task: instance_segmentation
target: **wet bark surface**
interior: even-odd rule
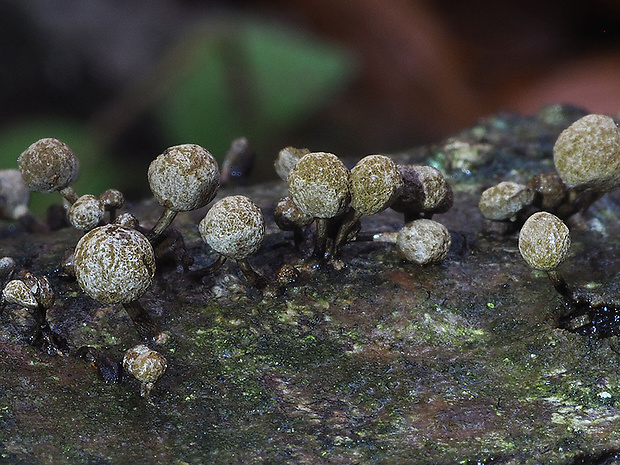
[[[434,217],[451,230],[453,244],[445,263],[421,268],[401,260],[392,244],[355,241],[346,245],[338,262],[323,265],[294,248],[292,233],[279,231],[272,221],[273,206],[287,192],[283,182],[220,192],[220,196],[239,193],[249,196],[264,210],[268,234],[259,252],[248,261],[272,283],[281,265],[293,265],[301,272],[298,280],[273,293],[248,287],[238,267],[229,262],[199,280],[171,260],[159,263],[154,285],[140,302],[169,334],[167,343],[154,347],[168,359],[168,369],[151,393],[150,402],[141,397],[139,383],[125,375],[117,384],[106,384],[89,357],[51,356],[26,342],[31,326],[30,314],[14,305],[5,305],[0,316],[0,462],[5,463],[247,463],[585,463],[608,460],[620,449],[620,345],[616,336],[601,338],[574,334],[557,326],[566,308],[545,274],[531,270],[518,254],[517,235],[499,236],[485,235],[477,204],[482,190],[504,179],[526,182],[533,173],[552,168],[551,150],[558,133],[581,114],[564,106],[526,118],[497,114],[458,136],[461,141],[491,147],[484,157],[455,155],[445,142],[394,156],[398,162],[432,163],[448,173],[456,195],[452,210]],[[57,301],[48,313],[51,327],[75,349],[86,345],[112,361],[121,361],[124,351],[141,342],[122,306],[105,306],[90,299],[59,268],[67,249],[74,246],[81,234],[68,228],[45,234],[29,234],[13,224],[0,226],[1,255],[15,258],[20,268],[50,277]],[[613,303],[618,295],[620,224],[619,195],[605,195],[584,214],[571,219],[572,251],[561,268],[568,282]],[[173,225],[182,235],[195,270],[215,261],[215,255],[200,239],[197,226],[205,210],[177,215]],[[403,225],[402,214],[386,211],[363,220],[363,232],[396,231]],[[146,225],[153,224],[163,209],[151,200],[128,208]]]

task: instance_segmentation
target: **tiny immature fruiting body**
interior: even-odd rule
[[[248,264],[247,258],[258,250],[264,238],[265,232],[265,224],[261,209],[245,196],[228,196],[220,200],[213,205],[199,224],[199,231],[203,240],[215,251],[222,256],[236,261],[246,277],[252,284],[256,285],[258,280],[263,280]]]
[[[153,243],[169,225],[178,212],[193,210],[207,205],[215,196],[219,187],[220,177],[217,162],[207,150],[196,144],[184,144],[168,148],[151,163],[148,170],[148,178],[150,187],[156,199],[166,209],[152,231],[149,238]]]
[[[18,158],[18,164],[24,181],[31,191],[46,193],[58,191],[72,204],[78,197],[70,185],[77,178],[79,171],[79,164],[72,150],[60,140],[52,138],[45,138],[39,140],[28,147]]]
[[[71,225],[77,229],[87,231],[93,229],[102,221],[105,211],[104,203],[98,198],[93,195],[87,194],[79,197],[70,207],[68,213],[68,218]]]
[[[141,336],[150,339],[156,339],[161,335],[137,300],[147,291],[152,282],[155,271],[155,256],[152,246],[143,234],[134,229],[126,228],[115,223],[95,228],[84,235],[77,244],[73,258],[74,270],[78,283],[84,292],[94,299],[106,304],[122,304],[128,312]]]
[[[164,373],[167,368],[167,361],[163,355],[155,351],[144,345],[137,345],[126,351],[123,360],[123,369],[142,383],[140,393],[142,397],[148,397],[155,384]]]

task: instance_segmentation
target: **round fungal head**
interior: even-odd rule
[[[620,132],[612,118],[604,115],[590,114],[579,119],[561,133],[554,146],[554,161],[556,169],[563,181],[569,188],[586,189],[594,189],[604,191],[608,191],[620,185]]]
[[[116,224],[110,224],[92,229],[81,238],[76,247],[73,260],[75,274],[80,287],[92,298],[106,304],[127,303],[134,301],[144,294],[151,284],[155,271],[155,256],[151,245],[144,235],[133,229],[126,228]]]
[[[71,225],[77,229],[87,231],[93,229],[100,223],[103,218],[105,211],[103,202],[98,198],[92,195],[88,194],[80,197],[70,206],[68,213],[68,218]]]
[[[442,213],[450,209],[453,203],[453,192],[451,187],[441,172],[434,167],[423,165],[400,165],[398,168],[403,180],[403,188],[400,196],[394,203],[391,208],[399,212],[419,212]]]
[[[532,204],[534,200],[535,194],[533,190],[527,186],[513,182],[502,182],[485,190],[482,194],[479,200],[479,210],[485,218],[496,221],[507,220],[513,217],[524,208]]]
[[[451,238],[449,232],[445,226],[435,221],[427,219],[418,219],[407,224],[398,232],[396,245],[400,255],[407,260],[420,265],[424,265],[442,262],[446,258],[451,245]]]
[[[280,151],[274,163],[274,167],[278,175],[282,180],[287,181],[289,173],[295,166],[301,157],[311,152],[306,148],[297,148],[288,146]]]
[[[47,277],[45,276],[36,276],[30,273],[26,273],[22,279],[22,281],[28,288],[34,297],[39,306],[46,309],[51,308],[55,300],[55,294]]]
[[[148,177],[151,190],[159,203],[170,210],[177,211],[190,211],[207,205],[215,196],[219,187],[220,177],[217,162],[209,152],[197,144],[185,144],[168,148],[151,163],[148,170]]]
[[[381,155],[369,155],[360,160],[350,172],[351,205],[360,215],[373,215],[389,207],[400,195],[403,185],[402,177],[395,163],[388,157]]]
[[[70,185],[77,178],[79,171],[78,162],[70,148],[65,144],[57,139],[51,138],[45,138],[39,140],[26,149],[18,158],[18,164],[23,180],[30,190],[37,192],[46,193],[62,190]]]
[[[21,174],[18,170],[2,170],[0,173],[0,219],[17,220],[28,213],[28,207],[30,199],[30,191],[23,181]]]
[[[260,209],[248,198],[244,196],[229,196],[220,200],[213,205],[199,224],[199,230],[202,238],[213,250],[228,258],[236,260],[243,260],[258,250],[263,240],[265,233],[265,222]]]
[[[142,389],[142,395],[147,395],[151,386],[161,378],[167,368],[167,361],[163,355],[155,351],[144,345],[137,345],[126,351],[123,360],[123,369],[143,384],[149,386],[147,389]]]
[[[125,202],[124,195],[119,191],[115,189],[107,189],[102,195],[101,193],[100,199],[103,204],[106,211],[114,209],[118,209],[122,207]]]
[[[547,212],[538,212],[529,217],[523,225],[519,234],[519,249],[522,256],[528,264],[533,268],[544,271],[549,271],[558,267],[565,259],[568,253],[571,241],[568,227],[556,216]]]
[[[139,221],[135,216],[128,212],[124,212],[115,219],[114,224],[127,228],[132,229],[139,229]]]
[[[303,212],[316,218],[333,218],[344,213],[350,201],[350,172],[334,153],[314,152],[303,156],[289,173],[288,180],[289,195],[295,203]]]
[[[527,185],[536,192],[535,204],[546,210],[555,208],[562,204],[567,199],[568,191],[562,180],[556,171],[550,171],[535,174]]]
[[[290,231],[300,227],[307,226],[313,221],[313,217],[305,213],[287,196],[280,200],[276,205],[274,212],[274,220],[279,228],[285,231]]]
[[[9,303],[17,304],[32,310],[38,308],[39,304],[36,299],[34,294],[29,286],[21,280],[12,280],[7,283],[2,292],[2,296],[5,301]]]

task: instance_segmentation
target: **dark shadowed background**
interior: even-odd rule
[[[377,152],[391,152],[440,139],[472,124],[477,118],[502,110],[530,113],[546,103],[574,103],[594,112],[617,114],[620,110],[620,3],[614,0],[579,2],[521,0],[462,2],[455,0],[257,0],[253,1],[109,0],[1,0],[0,5],[0,169],[15,167],[17,155],[38,138],[54,136],[70,144],[83,165],[77,191],[96,194],[109,187],[121,188],[130,199],[147,196],[146,166],[168,146],[188,142],[201,144],[221,160],[234,137],[247,136],[260,158],[252,180],[275,178],[271,165],[279,149],[290,144],[333,152],[344,157],[358,157]]]

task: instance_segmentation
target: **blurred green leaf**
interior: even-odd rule
[[[203,145],[221,159],[233,139],[243,135],[259,146],[264,139],[273,139],[301,122],[324,106],[341,90],[351,77],[354,67],[351,57],[338,48],[300,34],[296,31],[268,24],[245,22],[236,22],[224,27],[207,30],[186,40],[181,48],[185,57],[170,79],[172,83],[158,108],[158,115],[170,145],[191,142]]]

